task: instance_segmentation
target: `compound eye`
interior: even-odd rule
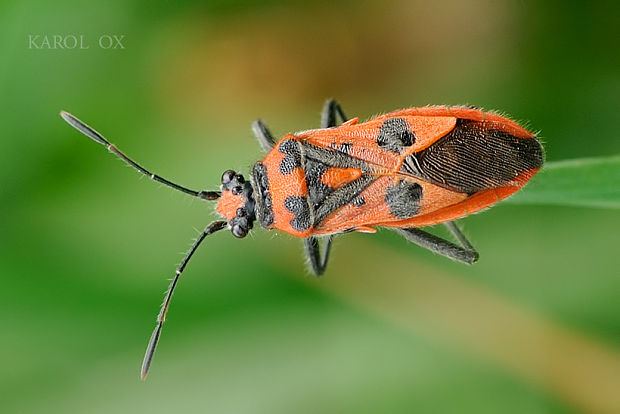
[[[221,179],[223,185],[224,184],[225,185],[231,182],[235,176],[236,173],[235,172],[231,170],[228,170],[224,172]]]
[[[232,233],[235,237],[240,238],[242,238],[246,236],[247,234],[247,229],[243,227],[238,224],[235,224],[232,228]]]

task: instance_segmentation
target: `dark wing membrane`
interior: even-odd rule
[[[483,190],[507,186],[516,177],[525,171],[541,168],[543,161],[543,152],[542,147],[536,138],[520,138],[503,131],[487,128],[483,122],[459,119],[454,129],[429,147],[406,157],[400,170],[401,173],[418,177],[451,190],[471,194]]]

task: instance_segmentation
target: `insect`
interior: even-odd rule
[[[143,360],[140,377],[146,378],[178,280],[192,256],[206,237],[223,229],[229,229],[236,238],[244,238],[257,220],[264,229],[277,229],[303,239],[304,250],[313,273],[318,276],[325,272],[334,235],[353,231],[374,233],[377,226],[392,229],[413,243],[454,260],[469,264],[478,260],[478,254],[453,220],[482,210],[519,190],[542,167],[544,155],[542,147],[536,136],[505,117],[471,107],[432,106],[399,110],[360,123],[357,117],[348,119],[337,101],[327,100],[322,111],[321,128],[289,134],[277,142],[262,121],[253,122],[252,129],[267,156],[252,166],[249,182],[241,174],[231,170],[222,173],[220,191],[195,191],[174,183],[147,170],[127,156],[96,131],[67,112],[60,112],[64,120],[146,176],[171,188],[204,200],[219,200],[216,209],[223,219],[209,224],[195,242],[181,263],[167,291]],[[443,222],[459,244],[456,244],[418,228]],[[322,249],[318,238],[324,238]]]

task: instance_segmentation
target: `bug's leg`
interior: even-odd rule
[[[456,238],[463,248],[476,254],[476,258],[474,261],[478,259],[478,254],[474,247],[473,247],[469,241],[458,226],[455,221],[443,223],[448,229],[452,235]]]
[[[332,243],[333,236],[330,234],[325,242],[321,253],[318,238],[313,236],[304,239],[304,250],[312,271],[315,276],[321,276],[324,272],[328,261]]]
[[[312,271],[317,277],[324,273],[329,257],[333,236],[329,235],[325,243],[322,254],[320,250],[319,242],[317,237],[309,237],[304,240],[304,250]],[[333,99],[328,99],[324,105],[321,114],[321,128],[327,128],[337,126],[337,116],[340,116],[341,122],[345,122],[347,118],[337,101]]]
[[[463,246],[459,246],[451,242],[422,230],[415,228],[410,228],[392,229],[408,240],[420,246],[451,259],[457,261],[467,264],[472,264],[478,260],[478,254],[457,227],[453,225],[455,227],[447,226],[450,230]]]
[[[260,145],[264,152],[269,152],[274,147],[276,143],[271,133],[263,121],[259,119],[255,121],[252,125],[252,130],[258,140]]]
[[[339,103],[333,99],[328,99],[325,103],[322,110],[321,117],[321,128],[328,128],[332,127],[337,126],[337,122],[336,118],[338,115],[343,123],[348,119],[344,113]]]

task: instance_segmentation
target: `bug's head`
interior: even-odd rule
[[[241,238],[245,237],[252,228],[255,217],[255,201],[253,195],[253,190],[251,184],[244,179],[243,175],[231,170],[227,170],[222,174],[221,197],[216,208],[217,212],[227,220],[232,232],[235,237]]]

